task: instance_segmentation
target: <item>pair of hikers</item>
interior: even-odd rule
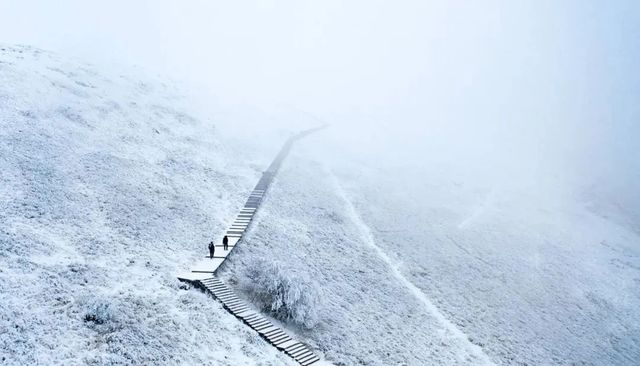
[[[214,256],[215,250],[215,246],[213,241],[211,241],[208,246],[211,260]],[[228,249],[228,237],[225,235],[223,239],[223,250],[227,251]]]

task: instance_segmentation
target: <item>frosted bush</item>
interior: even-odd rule
[[[109,332],[114,330],[117,322],[117,310],[114,304],[105,299],[90,298],[92,299],[84,299],[84,313],[83,320],[86,322],[95,324],[97,330]]]
[[[284,268],[280,263],[258,260],[249,268],[243,281],[243,286],[250,295],[254,303],[280,320],[300,325],[310,329],[318,323],[318,311],[320,304],[319,287],[304,274],[296,273]]]

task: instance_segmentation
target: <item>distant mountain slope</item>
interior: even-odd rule
[[[253,228],[224,271],[227,282],[245,288],[246,273],[264,258],[279,262],[292,279],[307,277],[318,283],[320,301],[315,329],[300,333],[329,357],[350,365],[402,365],[478,364],[483,360],[469,343],[477,346],[497,365],[638,365],[640,350],[640,235],[621,220],[608,218],[596,207],[590,206],[587,193],[576,194],[552,176],[544,179],[523,179],[515,174],[508,179],[483,179],[481,168],[455,158],[401,154],[416,151],[402,147],[363,150],[357,143],[372,134],[364,130],[353,143],[330,143],[344,136],[333,128],[310,138],[287,158],[257,217]],[[243,293],[251,299],[251,290]]]
[[[176,364],[263,365],[292,363],[202,293],[182,290],[175,276],[204,252],[204,244],[220,231],[260,175],[254,160],[245,160],[240,146],[227,143],[210,121],[188,113],[188,100],[180,96],[173,85],[120,72],[103,73],[92,67],[29,47],[0,45],[0,358],[3,364]]]
[[[317,323],[309,331],[289,322],[288,326],[316,348],[322,350],[330,360],[339,360],[341,365],[492,365],[491,361],[475,341],[469,339],[461,328],[448,321],[440,310],[416,287],[407,282],[407,276],[403,275],[401,263],[396,260],[398,244],[392,241],[378,242],[356,211],[329,167],[335,160],[325,165],[317,162],[326,157],[325,136],[320,133],[307,139],[304,146],[298,146],[284,164],[256,217],[256,221],[242,245],[237,248],[235,255],[225,262],[220,275],[249,300],[256,297],[247,274],[260,267],[263,260],[278,264],[286,287],[290,283],[309,282],[315,285],[301,287],[319,299],[313,310],[317,315]],[[352,172],[357,177],[361,172],[356,164]]]

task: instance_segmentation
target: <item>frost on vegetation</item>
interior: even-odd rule
[[[214,222],[220,229],[236,198],[254,183],[256,171],[246,168],[244,163],[262,155],[262,149],[245,150],[251,140],[244,137],[229,143],[212,128],[213,122],[200,119],[212,110],[193,109],[193,99],[176,88],[160,86],[158,79],[141,79],[140,71],[114,70],[99,73],[90,67],[30,47],[0,45],[0,365],[78,365],[168,365],[185,364],[246,365],[260,357],[264,364],[283,364],[285,355],[263,342],[249,343],[244,332],[236,332],[237,320],[194,291],[180,291],[175,275],[188,267]],[[205,338],[210,346],[198,347]]]
[[[318,322],[318,311],[321,306],[321,299],[319,286],[307,276],[284,268],[281,263],[258,260],[250,266],[243,280],[243,287],[250,295],[255,304],[265,311],[269,312],[277,319],[302,326],[311,330]]]
[[[118,313],[117,305],[107,299],[101,298],[89,298],[81,302],[83,303],[83,320],[91,327],[102,332],[109,332],[114,331],[117,325],[117,311]]]

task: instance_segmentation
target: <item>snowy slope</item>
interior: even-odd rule
[[[371,237],[336,181],[326,168],[310,159],[300,159],[295,152],[274,182],[245,243],[239,246],[235,255],[224,264],[223,276],[239,290],[243,290],[244,276],[263,259],[277,262],[294,277],[311,277],[318,285],[318,323],[311,331],[289,324],[290,330],[297,333],[326,354],[327,359],[343,365],[438,364],[492,364],[481,348],[474,344],[432,304],[415,286],[409,288],[404,276],[385,256],[381,256]],[[311,137],[321,147],[320,137]],[[252,294],[244,293],[249,300]]]
[[[246,239],[223,266],[221,277],[249,301],[255,297],[247,283],[265,261],[279,265],[283,280],[309,285],[298,315],[310,320],[305,328],[288,321],[282,324],[337,365],[615,364],[632,366],[640,356],[640,242],[635,205],[621,208],[600,191],[597,200],[589,189],[571,193],[555,182],[485,179],[467,163],[457,167],[383,147],[376,153],[375,139],[358,131],[355,144],[341,139],[339,127],[315,135],[296,145],[271,187]],[[129,71],[98,72],[96,68],[32,48],[0,45],[0,359],[6,364],[164,364],[272,365],[294,364],[199,291],[189,290],[174,277],[201,257],[206,241],[219,237],[287,135],[279,117],[248,108],[215,106],[215,118],[201,112],[170,83]],[[245,128],[254,121],[265,121],[265,127]],[[398,156],[376,156],[380,151]]]
[[[245,272],[264,256],[280,261],[290,273],[310,276],[318,282],[322,300],[318,324],[312,332],[289,326],[325,352],[328,358],[347,365],[434,364],[480,364],[487,359],[498,365],[541,364],[635,365],[640,357],[640,286],[640,236],[634,225],[626,226],[595,213],[581,191],[571,194],[558,182],[547,182],[526,179],[522,182],[481,179],[468,163],[433,165],[411,156],[398,159],[357,153],[359,146],[331,145],[328,130],[324,136],[315,136],[294,151],[268,195],[251,234],[226,269],[225,278],[242,290]]]
[[[93,67],[29,47],[0,45],[0,358],[3,364],[193,364],[248,365],[293,364],[289,359],[262,340],[200,291],[185,291],[174,275],[193,263],[204,250],[204,244],[225,227],[268,162],[271,153],[244,148],[241,143],[221,135],[209,118],[190,114],[189,101],[180,95],[174,85],[130,72],[99,72]]]

